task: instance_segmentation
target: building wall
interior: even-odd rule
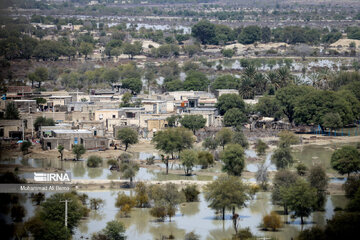
[[[169,114],[170,113],[174,112],[175,108],[174,110],[174,101],[167,101],[166,104],[166,110]]]
[[[108,139],[104,138],[95,138],[91,139],[84,139],[84,141],[83,146],[84,144],[85,149],[90,149],[105,148],[103,149],[108,148]]]
[[[14,131],[22,131],[22,120],[0,120],[0,129],[2,129],[3,133],[3,137],[7,138],[11,137],[10,136],[9,132]],[[24,126],[26,127],[25,124]]]
[[[148,131],[153,131],[155,129],[157,130],[164,129],[167,124],[167,121],[164,119],[151,119],[147,121],[147,127]]]
[[[95,110],[95,121],[104,121],[104,122],[108,119],[112,119],[119,118],[119,111],[117,110],[111,111],[107,111]]]
[[[89,112],[72,112],[68,114],[71,116],[71,121],[76,122],[88,121],[92,120],[91,117],[93,115]]]
[[[66,121],[67,117],[66,116],[66,112],[38,112],[33,114],[35,115],[33,116],[34,120],[34,122],[36,118],[40,116],[48,118],[53,118],[55,121],[60,122]]]
[[[71,140],[70,139],[66,139],[50,138],[45,138],[41,140],[42,148],[45,150],[57,149],[58,146],[61,145],[67,150],[71,150],[72,148],[71,144]]]

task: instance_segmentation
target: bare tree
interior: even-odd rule
[[[263,162],[257,165],[258,169],[256,173],[256,180],[258,184],[259,184],[262,189],[266,190],[267,188],[267,183],[269,179],[268,168],[269,166]]]

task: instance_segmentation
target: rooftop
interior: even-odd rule
[[[78,133],[83,134],[92,134],[92,132],[88,130],[82,129],[75,130],[67,129],[59,129],[57,130],[53,130],[54,133],[61,134],[80,134]]]

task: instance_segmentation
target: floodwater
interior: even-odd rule
[[[96,191],[94,192],[85,192],[91,198],[100,198],[106,201],[104,207],[98,211],[92,211],[88,219],[82,220],[80,225],[75,231],[75,239],[90,237],[92,233],[98,232],[106,226],[106,222],[116,219],[124,223],[126,230],[127,239],[161,239],[162,236],[174,235],[176,239],[183,239],[185,234],[193,231],[200,236],[200,239],[217,239],[230,238],[234,231],[230,212],[226,212],[226,220],[222,221],[208,205],[201,193],[199,202],[187,203],[181,204],[171,222],[167,220],[164,222],[159,222],[149,214],[149,209],[144,209],[134,208],[131,212],[131,217],[125,218],[119,215],[119,211],[115,206],[116,197],[119,191]],[[271,204],[271,194],[262,192],[257,194],[256,199],[249,201],[247,207],[236,211],[240,216],[240,228],[249,227],[252,233],[258,236],[273,236],[280,240],[296,237],[301,229],[300,219],[292,219],[288,216],[282,216],[284,222],[287,221],[291,224],[284,224],[284,226],[279,232],[264,232],[259,228],[264,214],[282,209]],[[335,195],[333,196],[328,196],[326,204],[326,212],[314,212],[311,217],[306,219],[307,223],[303,227],[303,229],[308,228],[316,224],[322,226],[326,223],[326,219],[330,219],[333,216],[335,207],[344,207],[346,203],[345,196]],[[132,195],[133,191],[124,191],[127,195]]]
[[[305,145],[300,147],[296,149],[293,149],[292,154],[294,158],[295,162],[300,162],[304,163],[307,167],[310,167],[316,164],[318,164],[322,166],[326,169],[326,171],[331,173],[335,173],[336,171],[331,168],[331,163],[330,165],[331,157],[332,153],[337,149],[343,147],[341,146],[350,145],[354,146],[357,144],[353,142],[354,143],[336,143],[325,145]]]

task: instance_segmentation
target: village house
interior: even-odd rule
[[[32,95],[32,91],[31,86],[7,86],[6,97],[7,100],[14,99],[22,99],[25,97],[31,96]]]
[[[24,112],[31,113],[37,112],[37,107],[36,100],[18,99],[19,100],[14,100],[12,101],[20,112]]]
[[[92,149],[104,149],[108,148],[108,138],[95,136],[93,131],[82,129],[57,129],[51,131],[51,134],[46,136],[47,137],[42,137],[40,141],[44,150],[48,150],[55,149],[60,145],[64,146],[64,148],[68,150],[72,150],[73,146],[77,144],[83,144],[84,148],[89,150]]]
[[[167,102],[162,100],[144,99],[141,102],[141,103],[145,109],[146,114],[147,113],[156,114],[166,114],[167,112]]]
[[[0,138],[3,139],[22,139],[23,132],[23,128],[25,128],[27,123],[22,120],[0,120]]]

